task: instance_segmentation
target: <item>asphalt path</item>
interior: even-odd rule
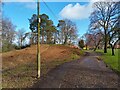
[[[33,85],[33,88],[118,88],[118,75],[109,68],[106,65],[103,61],[98,58],[99,56],[99,54],[92,52],[86,52],[86,53],[81,59],[66,63],[65,63],[50,71],[46,76],[40,78],[42,79],[38,81],[38,82]]]

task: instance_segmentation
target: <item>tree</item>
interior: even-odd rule
[[[43,15],[40,15],[41,19],[41,27],[40,25],[42,39],[41,41],[42,45],[44,43],[45,35],[46,33],[45,28],[47,25],[47,21],[49,20],[49,16],[45,14],[41,14]]]
[[[82,37],[84,41],[86,49],[87,50],[89,46],[89,49],[93,49],[94,51],[98,48],[102,48],[103,44],[102,39],[103,41],[103,33],[101,31],[91,30],[93,31],[90,30],[89,32],[85,33]]]
[[[22,29],[19,29],[17,33],[18,39],[18,43],[20,47],[21,49],[23,45],[23,43],[28,35],[30,33],[26,33],[26,30],[24,28],[20,28]]]
[[[79,47],[83,49],[84,45],[84,40],[81,39],[78,44]]]
[[[94,38],[93,34],[87,33],[85,34],[86,42],[86,46],[85,44],[86,48],[86,51],[89,46],[89,50],[91,47],[93,49],[95,45],[94,44]]]
[[[96,23],[100,25],[103,29],[104,33],[104,53],[107,53],[107,51],[108,37],[110,35],[108,35],[110,31],[108,30],[112,30],[109,28],[114,25],[116,20],[116,16],[117,16],[119,12],[118,13],[119,9],[119,2],[110,2],[106,1],[108,2],[95,2],[94,5],[94,10],[91,15],[90,18],[90,23],[93,25],[97,24]]]
[[[94,35],[94,47],[95,45],[94,51],[96,51],[96,50],[102,41],[103,39],[103,33],[101,32],[96,33],[92,34]]]
[[[36,42],[36,40],[35,40],[37,37],[36,32],[37,34],[37,15],[35,14],[34,13],[30,19],[29,18],[30,27],[29,27],[31,31],[31,44],[37,43]]]
[[[3,18],[2,21],[2,50],[5,51],[9,51],[13,49],[14,47],[13,46],[13,42],[15,38],[16,33],[15,28],[16,30],[16,26],[14,25],[13,24],[8,18]]]
[[[109,34],[109,43],[112,49],[112,55],[115,55],[114,50],[115,46],[120,40],[120,15],[117,20],[117,22],[113,28],[111,30]]]
[[[75,41],[75,39],[77,36],[76,32],[77,32],[76,24],[71,21],[67,19],[63,20],[59,20],[58,26],[60,30],[61,34],[61,40],[62,44],[68,44],[69,41],[71,43],[74,39]]]
[[[54,25],[52,20],[49,20],[49,16],[45,14],[41,14],[43,15],[40,15],[41,20],[40,27],[40,32],[41,36],[40,34],[41,37],[39,37],[41,40],[42,45],[44,43],[51,44],[49,43],[54,43],[53,38],[54,40],[54,36],[56,32],[57,31],[55,26]],[[36,43],[36,39],[37,25],[37,15],[35,14],[34,13],[31,19],[29,19],[30,23],[30,28],[32,32],[32,37],[31,42],[35,41]]]
[[[89,34],[92,35],[87,38],[92,40],[91,41],[93,41],[93,45],[92,46],[94,46],[94,51],[96,51],[97,48],[100,48],[98,47],[103,40],[104,35],[101,26],[98,23],[94,23],[94,24],[92,23],[92,24],[90,24],[90,26],[89,26]],[[90,40],[89,41],[90,41]]]
[[[46,42],[49,44],[53,44],[54,42],[54,35],[56,32],[57,31],[55,26],[53,25],[53,21],[52,20],[48,20],[46,26],[45,31],[46,29],[46,38],[47,36]]]

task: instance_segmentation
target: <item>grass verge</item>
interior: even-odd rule
[[[101,57],[106,64],[112,69],[117,72],[120,73],[120,68],[119,67],[120,63],[118,62],[120,62],[119,53],[120,49],[115,49],[115,56],[112,56],[111,53],[111,49],[108,49],[107,53],[103,53],[103,50],[99,50],[95,51],[98,52],[102,53],[102,56]]]

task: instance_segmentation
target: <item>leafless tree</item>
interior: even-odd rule
[[[88,38],[90,42],[90,39],[93,41],[94,51],[98,48],[99,45],[100,47],[100,44],[103,40],[104,34],[101,27],[98,23],[91,23],[89,27],[89,32],[90,36]]]
[[[74,42],[73,41],[73,39],[74,41],[77,36],[77,32],[76,34],[77,30],[77,28],[75,23],[67,19],[64,20],[59,20],[59,22],[58,26],[60,30],[61,34],[61,36],[62,44],[66,44]]]
[[[90,21],[91,25],[99,24],[101,26],[104,33],[104,53],[107,53],[107,47],[109,39],[108,41],[108,39],[109,33],[111,29],[111,27],[113,27],[114,26],[116,22],[116,17],[117,19],[119,12],[120,14],[119,10],[120,12],[119,8],[120,6],[119,4],[120,2],[111,2],[105,1],[103,2],[95,2],[93,6],[94,7],[94,11],[92,13],[90,17]]]
[[[4,49],[9,50],[10,49],[12,45],[15,38],[16,31],[15,30],[16,26],[14,25],[13,24],[8,18],[3,18],[2,21],[2,46],[4,51]]]
[[[117,20],[117,22],[114,27],[113,27],[109,33],[109,43],[112,49],[112,55],[115,55],[114,50],[116,44],[120,42],[120,15]]]
[[[20,28],[22,29],[19,29],[17,33],[18,39],[18,43],[21,48],[23,45],[23,43],[25,39],[29,33],[26,33],[26,30],[24,28]]]

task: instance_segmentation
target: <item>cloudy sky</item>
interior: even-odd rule
[[[54,1],[56,0],[52,0],[51,1],[50,3],[45,1],[49,1],[48,0],[44,0],[46,4],[42,0],[39,1],[42,1],[40,4],[40,14],[42,14],[44,13],[48,15],[51,20],[53,20],[55,25],[57,26],[58,22],[58,20],[62,19],[66,19],[66,18],[71,20],[76,23],[78,29],[78,33],[79,37],[82,35],[88,30],[89,20],[90,13],[92,12],[92,7],[93,1],[99,1],[97,0],[68,0],[68,3],[67,1],[65,2],[61,2],[66,0],[61,0],[60,2],[52,2],[52,1]],[[13,1],[13,2],[9,2],[11,1],[11,0],[5,0],[6,2],[4,2],[3,11],[3,17],[7,17],[10,18],[11,21],[17,26],[17,30],[23,28],[27,29],[26,30],[26,31],[30,31],[29,28],[29,23],[28,18],[31,18],[32,14],[36,14],[37,12],[36,7],[36,3],[31,1],[35,1],[33,0],[12,0]],[[9,1],[8,3],[7,1]],[[18,2],[15,2],[16,1]]]

